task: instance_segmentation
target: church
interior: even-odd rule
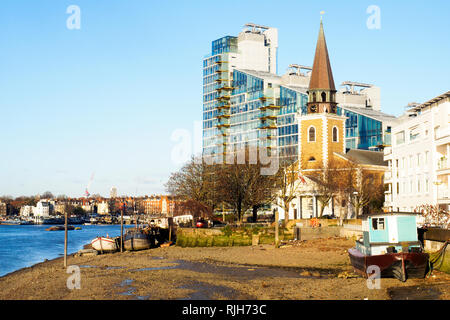
[[[299,127],[299,145],[298,160],[287,169],[296,173],[291,192],[296,193],[288,205],[278,202],[278,208],[281,220],[285,218],[285,208],[289,207],[288,220],[306,219],[325,215],[337,217],[352,218],[361,213],[363,208],[354,208],[354,198],[362,197],[362,189],[359,195],[357,186],[349,194],[331,197],[328,201],[324,201],[324,196],[320,193],[322,180],[316,179],[331,167],[354,168],[356,184],[362,187],[364,180],[370,178],[373,185],[382,186],[384,173],[389,168],[383,158],[383,152],[353,149],[347,151],[345,145],[345,125],[346,117],[337,113],[336,90],[326,42],[323,24],[321,20],[311,77],[308,90],[307,115],[297,115]]]

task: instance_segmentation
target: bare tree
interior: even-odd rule
[[[170,194],[178,199],[188,201],[186,200],[191,200],[209,207],[213,209],[216,204],[216,200],[214,184],[215,180],[213,168],[200,159],[192,157],[190,161],[183,166],[178,172],[172,173],[166,185],[166,189]]]
[[[285,226],[289,220],[289,207],[292,200],[296,197],[301,186],[298,180],[299,174],[298,162],[296,162],[292,164],[286,163],[281,166],[276,176],[276,185],[278,192],[278,196],[276,201],[280,200],[285,213]]]
[[[319,217],[322,217],[325,207],[329,205],[335,196],[338,194],[342,177],[342,166],[338,162],[333,160],[329,160],[326,166],[317,169],[308,175],[315,183],[315,190],[317,193],[317,199],[320,204],[320,208]]]

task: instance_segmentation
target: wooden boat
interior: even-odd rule
[[[373,267],[379,267],[381,278],[396,278],[403,282],[410,278],[424,278],[426,274],[429,263],[429,255],[423,251],[422,245],[418,238],[416,220],[418,215],[409,213],[387,213],[385,214],[370,215],[363,218],[362,227],[363,237],[357,240],[354,248],[348,250],[351,263],[356,272],[360,273],[367,278],[373,271]]]
[[[93,248],[98,251],[105,252],[114,252],[118,250],[118,245],[117,243],[118,241],[109,237],[97,237],[91,241],[92,248]]]
[[[49,231],[64,231],[65,229],[65,227],[63,226],[54,226],[50,227],[44,230]],[[67,226],[67,230],[73,230],[76,229],[72,226]]]
[[[154,243],[154,237],[144,229],[134,228],[132,229],[128,229],[124,237],[124,246],[125,250],[132,251],[142,250],[151,248]]]

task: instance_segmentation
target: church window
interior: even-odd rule
[[[312,126],[311,126],[308,131],[309,135],[308,136],[308,141],[311,142],[315,142],[316,140],[316,131],[314,127]]]

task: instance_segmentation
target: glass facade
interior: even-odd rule
[[[346,149],[355,149],[374,150],[379,145],[383,144],[383,139],[382,122],[378,120],[338,107],[337,110],[338,115],[343,115],[347,117],[345,125]]]

